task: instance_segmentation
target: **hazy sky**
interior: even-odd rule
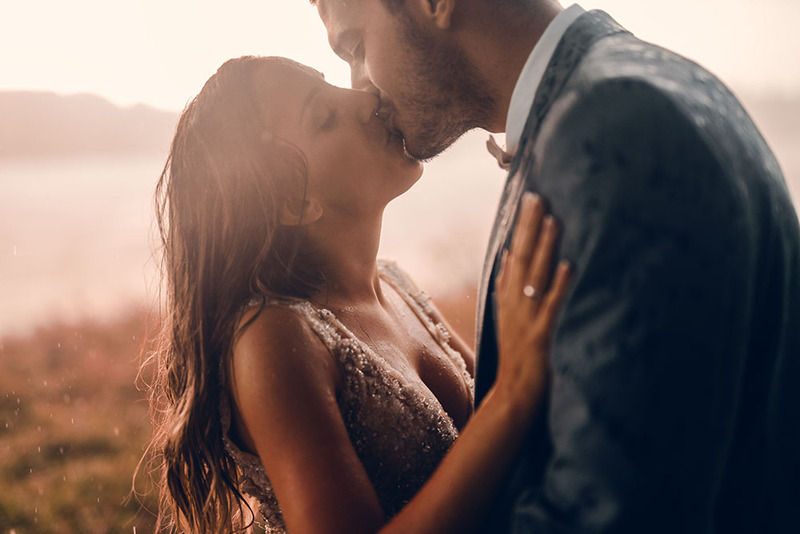
[[[328,50],[325,33],[313,7],[305,0],[33,0],[4,2],[0,23],[0,89],[47,89],[63,93],[94,92],[122,105],[141,102],[168,109],[181,109],[225,59],[246,54],[285,55],[321,69],[334,84],[348,84],[348,68]],[[751,94],[775,93],[800,94],[800,33],[796,29],[800,16],[800,0],[587,0],[580,3],[585,8],[603,8],[640,37],[654,41],[699,61],[726,80],[736,91]]]

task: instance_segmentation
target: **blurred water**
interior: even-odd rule
[[[162,157],[93,158],[0,162],[0,335],[23,332],[34,326],[54,320],[113,319],[134,307],[154,302],[156,279],[151,245],[152,193],[163,163]],[[485,132],[470,134],[427,167],[421,181],[387,208],[380,256],[396,259],[417,281],[420,286],[434,296],[475,288],[504,175],[484,149]],[[800,201],[800,121],[788,119],[779,107],[759,107],[757,102],[748,106],[779,158],[797,206]]]
[[[37,324],[53,320],[74,320],[83,318],[110,319],[133,306],[144,302],[149,251],[150,198],[162,163],[159,158],[129,157],[87,157],[6,162],[0,163],[0,292],[0,333],[19,332]]]
[[[155,301],[156,273],[152,252],[152,194],[163,164],[163,157],[85,157],[79,158],[0,162],[0,335],[23,332],[39,324],[55,320],[114,319],[134,307]],[[474,147],[481,147],[486,134],[473,134],[427,168],[422,180],[406,196],[393,202],[387,210],[381,256],[395,258],[414,275],[420,285],[438,295],[476,282],[504,173],[487,157],[476,157]]]

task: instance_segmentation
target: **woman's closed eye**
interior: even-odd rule
[[[332,129],[336,125],[337,115],[337,110],[334,108],[330,108],[325,116],[324,120],[320,126],[320,131],[328,131]]]

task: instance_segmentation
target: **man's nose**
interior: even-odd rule
[[[371,80],[366,69],[363,61],[359,61],[359,62],[351,64],[351,88],[376,94],[380,93],[374,85]]]

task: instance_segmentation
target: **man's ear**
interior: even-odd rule
[[[280,224],[286,226],[303,226],[315,222],[322,216],[323,212],[322,206],[316,199],[312,198],[301,199],[296,197],[291,197],[282,203],[280,207],[278,220]]]
[[[440,29],[447,29],[451,26],[453,12],[455,7],[455,0],[412,0],[418,3],[418,7],[422,10],[422,13]]]

